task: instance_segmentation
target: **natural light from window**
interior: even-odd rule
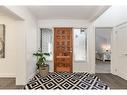
[[[73,57],[74,61],[80,61],[78,62],[82,61],[86,61],[87,57],[87,36],[86,29],[84,28],[73,28]],[[42,45],[42,52],[50,53],[50,55],[47,59],[50,61],[54,60],[53,59],[53,33],[52,29],[46,28],[42,28],[41,39],[42,37],[42,44],[39,45]]]

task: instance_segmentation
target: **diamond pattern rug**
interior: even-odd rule
[[[25,86],[24,89],[36,89],[34,90],[40,89],[51,90],[49,89],[53,90],[57,89],[66,90],[70,90],[68,89],[75,90],[73,89],[81,90],[79,89],[85,90],[94,89],[99,90],[97,89],[103,90],[110,89],[106,84],[99,79],[96,75],[82,72],[83,73],[69,73],[65,72],[61,73],[51,72],[46,76],[45,77],[38,75],[40,74],[36,74]]]

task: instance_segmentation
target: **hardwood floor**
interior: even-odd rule
[[[0,89],[23,89],[24,86],[20,85],[16,86],[15,83],[16,85],[16,79],[14,78],[0,78]]]
[[[103,81],[112,89],[127,89],[127,80],[125,80],[118,76],[108,73],[96,73],[97,76]]]
[[[95,71],[97,73],[110,73],[112,71],[110,70],[111,66],[110,61],[106,61],[104,62],[100,60],[96,60]]]
[[[108,73],[96,73],[97,76],[103,81],[112,89],[127,89],[127,80],[125,80],[121,78],[118,76]],[[16,86],[15,83],[16,83],[15,78],[0,78],[0,89],[23,89],[24,86]]]

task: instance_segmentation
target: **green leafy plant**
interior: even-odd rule
[[[39,69],[39,67],[48,65],[46,63],[46,56],[50,56],[50,54],[48,53],[44,53],[39,50],[35,53],[32,54],[37,57],[37,61],[36,66],[37,64],[37,69]]]

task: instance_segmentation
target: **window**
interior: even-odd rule
[[[50,53],[50,56],[47,56],[47,60],[53,60],[53,34],[52,29],[46,28],[41,28],[41,41],[40,39],[41,43],[40,41],[40,47],[42,51],[43,52]]]
[[[74,50],[73,48],[74,52],[74,61],[86,61],[87,55],[87,38],[86,29],[84,28],[74,28],[73,30],[74,36],[73,34],[74,38],[73,36],[74,40],[73,39],[74,42],[74,46],[73,44]]]

